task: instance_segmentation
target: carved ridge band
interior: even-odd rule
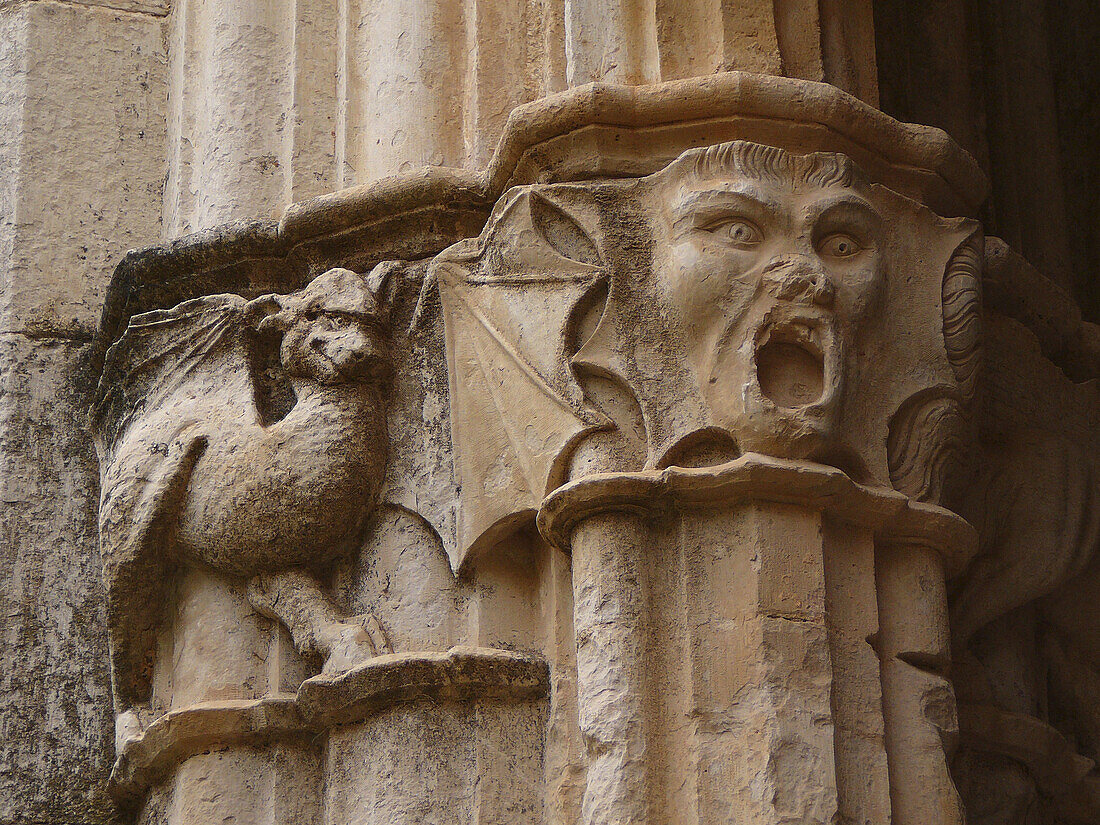
[[[306,680],[295,694],[280,694],[253,700],[212,701],[172,711],[157,719],[141,736],[128,742],[116,759],[108,789],[119,802],[133,802],[192,756],[221,748],[258,745],[275,740],[291,741],[310,737],[333,726],[355,723],[390,707],[413,702],[465,702],[484,699],[525,701],[545,698],[549,691],[549,665],[542,658],[500,649],[456,647],[447,651],[389,654],[376,657],[349,671],[335,676],[322,675]]]
[[[839,520],[872,529],[887,542],[926,546],[941,555],[948,577],[960,572],[978,550],[975,530],[959,516],[941,507],[914,501],[897,491],[860,485],[838,469],[824,465],[773,458],[750,452],[735,460],[717,467],[693,468],[670,467],[666,469],[617,474],[598,474],[574,481],[553,492],[544,502],[536,518],[540,532],[553,545],[568,552],[574,527],[593,513],[610,510],[630,511],[653,515],[672,508],[702,508],[757,501],[798,504],[815,507]]]

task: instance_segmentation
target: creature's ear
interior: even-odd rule
[[[406,261],[392,260],[382,262],[376,265],[367,276],[367,284],[377,304],[382,323],[388,323],[401,281],[401,272],[407,266]]]
[[[276,332],[285,332],[291,324],[291,308],[289,304],[289,296],[284,296],[273,294],[267,294],[254,299],[246,304],[242,311],[246,323],[254,329],[261,333]]]

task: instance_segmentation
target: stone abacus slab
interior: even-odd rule
[[[612,509],[651,514],[675,508],[702,508],[712,504],[728,505],[741,501],[793,503],[819,508],[837,520],[872,529],[876,535],[891,541],[923,546],[940,552],[949,576],[961,571],[977,551],[977,538],[973,528],[962,518],[942,507],[916,502],[894,490],[858,484],[837,468],[748,453],[719,467],[679,468],[590,476],[561,487],[548,497],[537,516],[539,529],[551,544],[568,551],[573,527],[592,514]]]
[[[311,738],[334,726],[354,723],[389,707],[414,702],[465,702],[484,699],[525,701],[545,698],[549,692],[549,666],[543,658],[505,650],[457,647],[445,652],[398,653],[378,656],[343,674],[314,676],[303,683],[296,694],[279,694],[259,699],[207,702],[167,713],[151,724],[140,737],[130,740],[118,756],[110,780],[111,794],[125,803],[136,800],[192,756],[235,746],[256,746],[271,742]]]

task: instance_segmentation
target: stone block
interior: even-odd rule
[[[16,3],[0,8],[0,72],[6,90],[0,94],[0,133],[5,136],[0,153],[0,262],[0,331],[88,337],[96,326],[111,271],[128,249],[148,243],[159,236],[165,141],[164,109],[166,60],[161,16],[105,7],[52,2]]]
[[[106,780],[111,766],[113,729],[104,606],[96,532],[97,469],[90,436],[86,429],[83,392],[88,345],[58,339],[32,340],[20,335],[0,333],[0,568],[6,573],[0,583],[0,644],[5,652],[5,665],[0,673],[0,808],[1,823],[113,823],[115,812],[106,795]]]

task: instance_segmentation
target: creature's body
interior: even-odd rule
[[[108,605],[117,711],[123,714],[148,699],[152,645],[163,615],[165,578],[173,567],[198,566],[250,581],[249,594],[258,611],[288,625],[300,650],[322,654],[332,666],[344,666],[385,646],[376,624],[342,620],[313,577],[351,549],[374,504],[386,463],[385,387],[389,368],[379,329],[382,313],[362,278],[345,270],[332,270],[293,296],[266,296],[248,303],[235,296],[215,296],[187,302],[171,310],[136,317],[108,360],[97,418],[102,469],[100,530]],[[281,334],[279,361],[296,399],[280,420],[266,421],[259,401],[254,350],[257,334]]]
[[[377,389],[369,384],[350,383],[327,387],[300,380],[294,382],[297,401],[285,418],[263,427],[249,398],[251,386],[239,386],[229,399],[223,391],[196,404],[197,421],[180,436],[187,441],[182,448],[202,437],[207,446],[192,468],[188,493],[179,510],[175,539],[178,553],[230,574],[244,576],[296,566],[321,568],[331,562],[334,551],[352,539],[375,494],[385,463],[385,416]],[[167,420],[150,425],[171,426]]]

